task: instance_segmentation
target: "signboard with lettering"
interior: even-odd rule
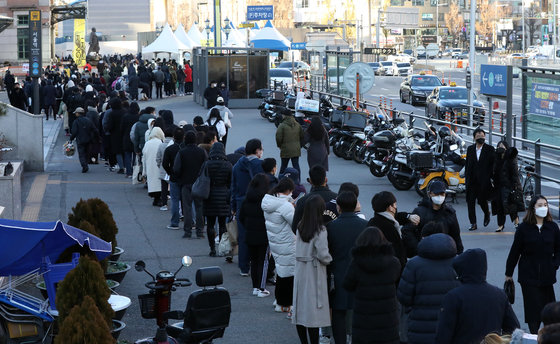
[[[533,83],[532,85],[530,106],[529,113],[534,114],[552,117],[560,118],[560,103],[559,99],[560,91],[560,85],[556,85],[539,83]]]
[[[437,43],[437,36],[433,35],[425,35],[421,37],[424,45],[427,45],[431,43]]]
[[[255,24],[251,22],[246,22],[248,23],[242,23],[237,26],[240,28],[254,28],[255,26]]]
[[[294,50],[306,50],[306,42],[292,42],[291,45],[291,49]]]
[[[396,53],[396,49],[394,48],[364,48],[364,54],[383,55],[395,55]]]
[[[247,6],[247,21],[268,20],[273,20],[274,18],[274,9],[272,5],[267,5],[263,6]]]
[[[41,21],[41,10],[30,10],[29,13],[29,75],[32,77],[37,78],[41,76],[42,64]]]
[[[492,65],[482,64],[480,71],[480,93],[491,96],[507,97],[508,85],[508,70],[511,74],[511,68],[508,68],[508,66],[500,65]]]

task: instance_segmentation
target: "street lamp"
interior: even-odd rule
[[[224,31],[226,35],[226,42],[229,38],[229,34],[231,31],[230,25],[230,21],[227,16],[225,20],[224,19],[225,26]]]
[[[210,46],[209,42],[209,38],[211,31],[211,27],[209,25],[210,22],[209,19],[207,19],[205,20],[206,28],[205,26],[205,31],[207,35],[207,40],[206,44],[208,48]]]

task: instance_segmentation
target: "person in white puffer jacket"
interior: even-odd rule
[[[270,251],[274,259],[276,268],[275,311],[280,312],[291,312],[295,266],[295,255],[296,237],[291,228],[295,208],[291,195],[295,187],[293,181],[288,178],[282,178],[277,185],[271,190],[270,194],[265,195],[261,203],[264,215]]]

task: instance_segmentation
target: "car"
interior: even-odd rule
[[[446,113],[453,117],[453,116],[457,116],[458,122],[467,122],[469,110],[467,105],[468,101],[468,88],[456,86],[453,82],[449,86],[444,86],[436,87],[428,97],[426,101],[425,113],[427,117],[435,118],[442,120],[446,119]],[[470,92],[473,100],[473,106],[477,107],[473,116],[473,121],[483,124],[485,115],[484,110],[480,109],[484,105],[479,101],[478,101],[474,92]]]
[[[387,61],[405,62],[413,64],[416,60],[413,56],[406,54],[395,54],[397,55],[392,55],[388,56]]]
[[[466,59],[470,58],[469,57],[469,51],[465,50],[464,49],[461,53],[457,54],[456,54],[455,58],[459,60]]]
[[[442,52],[442,56],[450,57],[452,53],[453,49],[446,49]]]
[[[369,62],[368,64],[373,70],[375,75],[384,75],[385,73],[385,69],[381,64],[380,62]]]
[[[292,73],[290,69],[280,68],[271,68],[269,71],[269,77],[271,82],[276,81],[276,83],[280,83],[282,84],[284,88],[291,89],[292,85],[293,78]]]
[[[294,69],[299,72],[299,71],[310,72],[310,66],[306,63],[302,61],[294,61],[293,64]],[[280,63],[277,67],[278,68],[288,69],[292,70],[292,61],[285,61]]]
[[[383,61],[381,62],[380,62],[383,67],[385,71],[385,75],[395,75],[396,66],[396,62],[392,61]]]
[[[412,56],[414,55],[414,53],[412,49],[406,49],[402,52],[405,54]]]
[[[407,76],[413,73],[413,68],[411,64],[407,62],[398,62],[397,61],[396,66],[393,71],[395,76]]]
[[[451,57],[454,58],[455,58],[462,53],[463,50],[460,48],[453,48],[451,53]]]
[[[401,102],[405,103],[407,102],[414,106],[418,103],[425,103],[427,98],[436,87],[444,85],[438,77],[434,75],[415,74],[407,77],[401,84],[399,94]]]
[[[514,53],[509,56],[512,59],[521,59],[525,58],[525,55],[521,53]]]

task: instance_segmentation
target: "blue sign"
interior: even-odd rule
[[[296,43],[292,42],[291,45],[291,49],[294,50],[306,50],[306,42],[300,42]]]
[[[268,5],[264,6],[247,6],[247,21],[268,20],[273,20],[274,18],[274,9],[272,5]]]
[[[480,72],[481,77],[480,82],[480,93],[491,96],[496,96],[507,97],[507,91],[508,87],[507,83],[508,77],[508,66],[496,65],[488,65],[482,64]]]
[[[560,103],[559,99],[560,93],[560,85],[545,84],[539,83],[533,83],[532,85],[530,105],[529,113],[539,115],[560,118]]]

